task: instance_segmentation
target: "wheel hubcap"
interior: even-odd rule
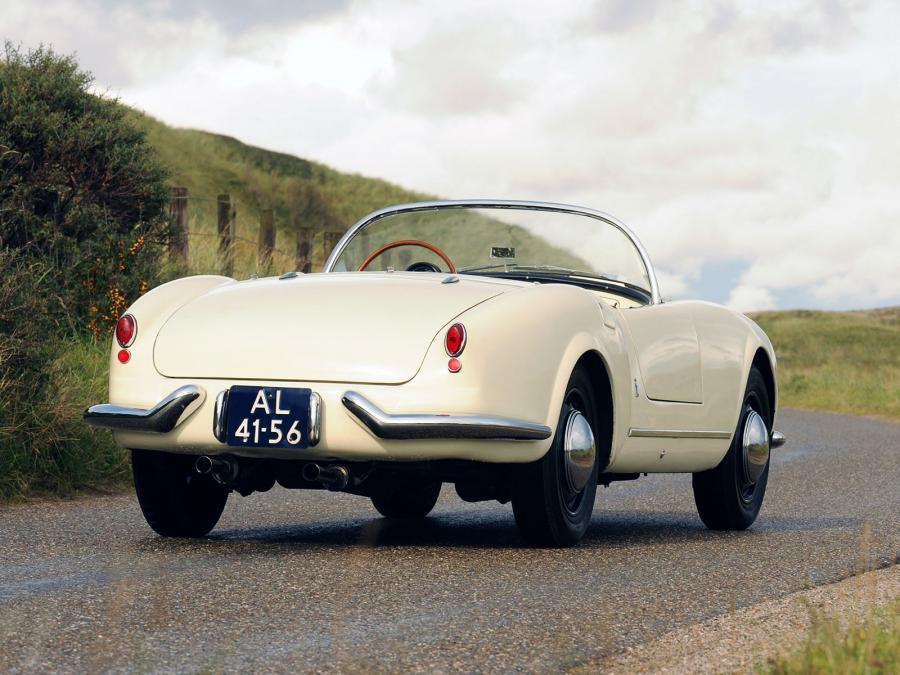
[[[762,475],[767,465],[770,451],[768,430],[762,417],[755,411],[751,410],[747,415],[744,424],[742,441],[744,477],[745,481],[751,485],[755,484]]]
[[[589,423],[583,414],[577,410],[572,410],[566,421],[564,443],[566,478],[569,489],[575,493],[580,492],[586,485],[592,474],[596,452],[594,436]]]

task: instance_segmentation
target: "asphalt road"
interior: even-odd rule
[[[510,508],[493,503],[464,504],[447,488],[432,518],[418,527],[398,526],[379,518],[365,498],[337,494],[276,490],[247,498],[231,498],[219,527],[207,541],[164,540],[148,530],[131,495],[0,508],[0,670],[125,671],[251,669],[292,670],[554,670],[607,656],[681,626],[816,585],[836,581],[864,567],[898,563],[900,539],[900,425],[844,416],[784,411],[780,423],[790,442],[775,454],[766,501],[757,524],[747,533],[715,533],[705,530],[695,513],[688,475],[653,476],[599,490],[592,525],[582,545],[570,550],[532,550],[520,544]]]

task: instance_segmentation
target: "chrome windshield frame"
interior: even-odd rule
[[[660,304],[660,297],[656,275],[648,254],[634,232],[623,223],[611,215],[592,209],[571,205],[548,202],[513,200],[495,200],[474,199],[470,200],[447,200],[415,202],[390,206],[372,212],[362,218],[349,228],[337,243],[323,267],[323,273],[331,273],[340,257],[352,239],[363,229],[372,223],[392,215],[422,211],[448,209],[494,209],[527,210],[561,213],[585,216],[599,220],[621,231],[629,240],[638,252],[646,270],[650,284],[651,304]]]

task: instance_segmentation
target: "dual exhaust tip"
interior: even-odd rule
[[[239,466],[237,460],[231,457],[217,457],[201,456],[196,459],[194,467],[197,473],[203,475],[211,475],[215,481],[222,484],[232,483],[237,477],[239,470]]]
[[[329,490],[334,491],[340,491],[346,488],[350,480],[350,471],[346,466],[339,464],[320,465],[314,462],[307,462],[302,469],[301,474],[304,481],[312,483],[319,483]],[[197,458],[194,467],[197,473],[203,475],[209,475],[220,484],[226,484],[233,483],[238,476],[239,468],[238,460],[232,457],[212,457],[203,455]]]
[[[334,491],[340,491],[346,488],[350,479],[350,473],[346,466],[340,464],[322,465],[312,462],[305,464],[302,470],[302,477],[306,482],[320,483],[329,490]]]

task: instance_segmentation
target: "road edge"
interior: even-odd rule
[[[629,648],[621,654],[581,665],[570,671],[575,673],[600,672],[614,674],[659,674],[746,672],[774,656],[785,653],[809,635],[812,614],[837,617],[842,621],[860,620],[873,610],[900,598],[900,565],[895,564],[887,567],[844,579],[838,582],[801,591],[669,632],[653,641]]]

